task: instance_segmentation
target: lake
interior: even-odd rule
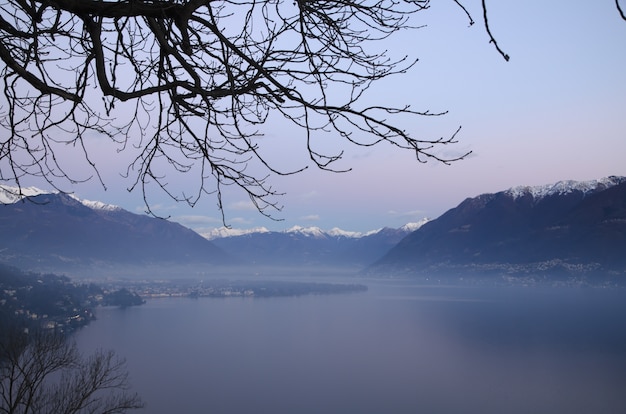
[[[368,292],[344,294],[265,298],[178,298],[150,299],[144,306],[123,309],[102,307],[97,313],[98,319],[76,335],[80,349],[88,353],[97,348],[112,349],[127,360],[133,390],[138,391],[147,404],[143,412],[156,414],[183,413],[243,414],[248,413],[296,414],[397,413],[626,413],[626,292],[622,290],[570,288],[522,288],[428,287],[415,285],[408,281],[358,281],[368,285]]]

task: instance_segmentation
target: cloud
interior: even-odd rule
[[[256,210],[256,208],[254,204],[250,201],[248,200],[244,200],[246,201],[240,201],[234,202],[229,204],[227,209],[229,210],[244,211],[252,211]]]
[[[316,198],[320,195],[318,191],[314,190],[311,190],[311,191],[304,193],[303,193],[298,196],[302,199],[309,199]]]
[[[188,226],[194,227],[204,225],[214,225],[217,223],[221,224],[221,218],[217,218],[208,216],[198,215],[184,215],[180,216],[176,216],[172,218],[175,221]]]
[[[310,214],[312,215],[308,215],[300,217],[300,220],[307,221],[318,221],[320,220],[320,216],[316,214]]]
[[[161,214],[158,212],[164,212],[171,211],[177,209],[177,204],[164,204],[156,203],[154,204],[150,203],[149,208],[155,215],[160,216],[166,216],[169,214]],[[144,205],[135,207],[134,211],[138,214],[144,214],[148,212],[147,206]]]
[[[236,217],[234,218],[228,218],[227,221],[229,223],[245,224],[247,225],[252,223],[252,220],[242,217]]]
[[[424,217],[426,213],[424,210],[414,210],[402,212],[400,212],[393,210],[391,210],[387,212],[388,215],[395,218],[424,218]]]
[[[444,159],[455,159],[463,157],[466,159],[473,158],[478,156],[476,149],[468,145],[456,145],[452,147],[447,146],[436,151],[436,155]],[[432,165],[438,166],[443,164],[439,163],[429,163]]]
[[[199,215],[184,215],[172,217],[172,220],[201,234],[209,233],[217,229],[222,228],[224,224],[221,218]],[[242,226],[247,227],[254,223],[252,220],[242,217],[232,217],[234,218],[227,217],[226,224],[230,227],[234,226],[237,227]]]

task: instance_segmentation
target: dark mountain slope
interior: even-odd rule
[[[400,271],[413,273],[483,271],[494,268],[508,273],[533,272],[551,269],[556,265],[567,270],[614,272],[622,273],[626,267],[626,179],[619,177],[609,177],[609,183],[600,182],[594,187],[571,185],[560,190],[541,193],[532,188],[510,190],[493,194],[486,194],[466,200],[437,219],[426,224],[408,236],[373,266],[371,270],[384,271]]]
[[[90,208],[72,197],[62,194],[41,194],[12,204],[0,205],[0,261],[30,268],[33,262],[54,264],[65,263],[93,263],[104,262],[139,265],[145,263],[224,263],[227,256],[213,244],[196,233],[176,223],[147,216],[134,214],[119,208]]]

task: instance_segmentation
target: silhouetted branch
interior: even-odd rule
[[[626,21],[626,15],[620,5],[619,0],[616,0],[616,6],[620,15],[622,19]]]
[[[458,0],[453,0],[457,5],[459,7],[462,9],[468,18],[469,20],[469,26],[471,26],[475,23],[470,13],[469,12],[462,3]]]
[[[500,55],[508,62],[510,58],[509,55],[504,52],[499,46],[497,42],[492,34],[490,30],[487,14],[486,0],[482,0],[483,16],[485,29],[490,38],[490,42],[494,44],[494,46]]]
[[[83,358],[79,353],[75,343],[56,333],[40,332],[27,334],[17,331],[4,336],[0,344],[0,413],[64,413],[69,414],[92,413],[124,413],[129,410],[142,408],[143,404],[137,394],[128,393],[128,378],[124,361],[117,358],[113,352],[98,351],[88,358]]]
[[[94,178],[105,186],[91,142],[97,137],[108,139],[122,151],[133,152],[124,174],[130,181],[129,189],[141,191],[150,213],[149,189],[161,190],[173,199],[194,206],[204,195],[216,196],[218,209],[224,214],[223,193],[226,186],[238,187],[262,213],[270,217],[282,207],[275,201],[281,194],[270,185],[271,176],[297,174],[312,165],[335,173],[351,169],[340,164],[344,153],[318,145],[323,135],[362,147],[386,143],[414,153],[417,160],[451,163],[468,155],[446,158],[440,149],[456,143],[456,133],[445,138],[423,136],[399,126],[399,119],[439,116],[446,112],[416,111],[405,105],[363,104],[373,83],[410,70],[418,59],[403,56],[393,60],[386,50],[380,50],[381,42],[412,26],[412,17],[430,6],[429,0],[222,0],[5,0],[0,6],[0,73],[3,100],[0,104],[0,181],[19,185],[31,176],[48,181],[55,189]],[[307,160],[288,170],[269,155],[261,128],[273,115],[285,120],[293,127],[284,139],[301,139]],[[482,0],[483,23],[490,42],[507,62],[509,58],[492,35],[486,1]],[[72,168],[78,155],[89,172],[77,175]],[[473,25],[474,20],[462,0],[453,0]],[[191,189],[172,185],[176,176],[182,176]],[[615,2],[622,19],[626,20],[619,1]]]

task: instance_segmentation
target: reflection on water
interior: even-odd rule
[[[148,413],[394,413],[626,413],[626,292],[608,290],[512,288],[441,288],[371,282],[367,293],[286,298],[174,299],[152,300],[139,308],[99,310],[98,320],[78,334],[79,345],[85,352],[99,347],[112,348],[128,360],[133,386],[146,399]]]

